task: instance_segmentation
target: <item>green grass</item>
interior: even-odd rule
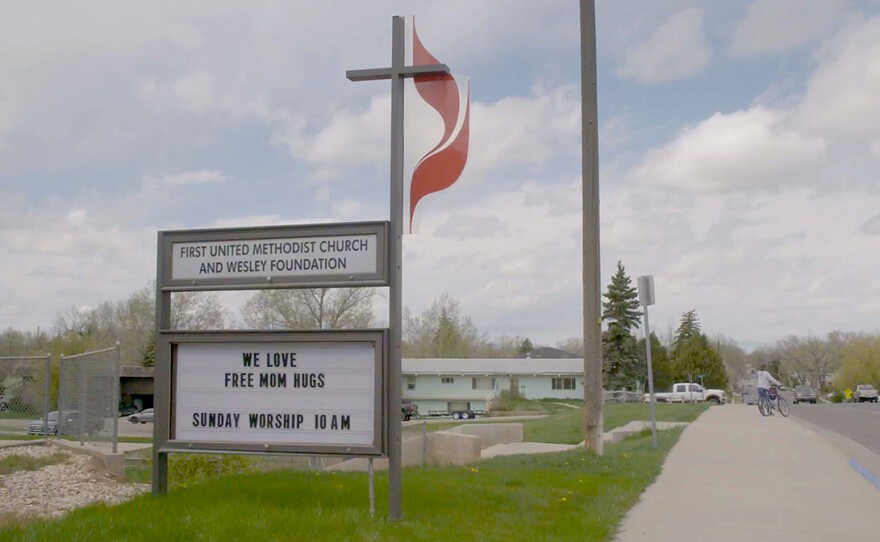
[[[66,462],[69,454],[57,452],[48,456],[40,457],[32,457],[20,455],[9,455],[0,459],[0,475],[5,475],[20,471],[32,471],[49,465]]]
[[[558,404],[560,402],[574,404],[574,402],[561,400],[532,400],[524,398],[512,398],[503,396],[498,399],[493,411],[500,412],[514,412],[528,414],[546,414],[558,412],[567,408]]]
[[[569,444],[576,444],[583,441],[583,410],[564,408],[556,413],[541,419],[524,421],[524,441]],[[638,403],[606,403],[603,410],[603,426],[606,431],[625,425],[631,421],[648,420],[650,416],[648,404]],[[697,418],[708,406],[704,404],[657,404],[656,409],[656,420],[661,421],[677,421],[690,422]]]
[[[377,518],[369,518],[366,473],[310,473],[292,470],[230,476],[170,492],[166,497],[143,496],[116,507],[94,506],[76,511],[64,518],[12,526],[0,532],[2,541],[77,540],[177,541],[287,540],[296,541],[504,541],[610,541],[623,516],[659,472],[664,458],[680,434],[680,430],[660,432],[660,449],[651,449],[649,438],[636,438],[608,447],[601,459],[579,450],[553,454],[503,457],[481,462],[471,467],[413,468],[404,470],[404,520],[392,524],[385,519],[386,481],[384,473],[377,473],[376,488]]]

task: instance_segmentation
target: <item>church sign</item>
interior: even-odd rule
[[[266,332],[262,331],[172,332],[162,334],[162,349],[171,352],[172,403],[169,438],[162,447],[168,451],[193,451],[293,453],[380,456],[384,450],[382,426],[384,363],[387,331],[382,330],[328,331],[313,332]]]
[[[208,290],[265,288],[292,285],[303,287],[388,286],[386,249],[388,236],[388,222],[344,224],[176,231],[163,232],[160,248],[164,253],[163,283],[170,290]]]

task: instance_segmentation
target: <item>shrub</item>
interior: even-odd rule
[[[195,484],[229,474],[235,474],[249,471],[252,466],[252,461],[242,456],[234,455],[175,454],[174,454],[169,459],[169,478],[177,485],[185,487],[191,484]]]

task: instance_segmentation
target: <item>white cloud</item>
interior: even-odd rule
[[[660,188],[613,188],[603,195],[603,283],[607,281],[617,260],[622,260],[630,276],[654,274],[658,301],[652,312],[655,328],[663,332],[663,323],[676,324],[682,311],[696,307],[707,331],[723,329],[724,333],[758,342],[770,342],[787,333],[803,334],[812,329],[862,329],[862,320],[877,310],[862,306],[867,282],[873,280],[876,263],[868,256],[877,237],[857,233],[866,221],[875,222],[880,196],[868,193],[818,193],[812,188],[799,187],[783,192],[769,192],[758,195],[707,194],[688,198],[665,194]],[[636,223],[645,235],[633,235],[624,243],[612,245],[604,241],[618,222]],[[730,314],[748,315],[731,319]]]
[[[77,225],[82,224],[86,222],[88,218],[88,211],[83,208],[78,208],[72,210],[66,214],[66,218],[69,223],[73,225]]]
[[[808,43],[820,37],[833,27],[840,18],[843,2],[839,0],[755,0],[748,7],[745,15],[734,31],[728,50],[731,54],[744,56],[761,54],[786,52]]]
[[[576,155],[580,150],[580,99],[579,88],[572,86],[563,86],[554,89],[536,88],[531,96],[517,96],[505,98],[493,103],[475,102],[472,107],[471,149],[469,153],[467,171],[469,175],[483,174],[497,167],[544,164],[555,157]]]
[[[39,204],[0,191],[0,212],[11,219],[0,223],[0,295],[4,290],[3,285],[14,285],[14,295],[4,296],[0,304],[0,327],[12,326],[21,329],[50,325],[56,315],[70,307],[122,298],[143,285],[150,276],[149,270],[155,267],[155,250],[143,250],[155,244],[155,229],[135,226],[120,220],[121,215],[136,216],[132,209],[144,204],[131,199],[129,208],[121,200],[86,201],[80,200],[68,203],[60,200]]]
[[[787,126],[785,112],[756,107],[728,114],[717,113],[695,126],[685,127],[672,142],[650,151],[642,164],[635,172],[636,177],[647,183],[666,186],[697,193],[738,191],[759,188],[787,187],[817,180],[816,170],[822,165],[826,144],[823,139],[801,134]]]
[[[818,65],[809,80],[804,98],[797,112],[804,124],[816,130],[832,132],[839,135],[860,137],[867,136],[880,137],[880,108],[877,103],[880,92],[880,16],[855,22],[841,30],[837,35],[824,45],[818,56]]]
[[[0,73],[0,152],[3,152],[8,146],[7,140],[11,135],[15,126],[15,115],[16,107],[13,90],[11,83],[6,81]]]
[[[216,183],[225,181],[230,178],[221,171],[204,169],[195,171],[187,171],[163,176],[158,182],[163,185],[173,186],[198,185]]]
[[[425,307],[417,305],[446,292],[456,292],[466,314],[471,315],[477,326],[492,332],[525,333],[533,337],[563,337],[576,335],[581,326],[578,290],[581,278],[580,182],[544,180],[523,183],[514,188],[471,199],[452,208],[433,208],[424,215],[419,234],[406,237],[404,243],[405,272],[405,297],[410,308],[417,311]],[[496,328],[499,319],[505,320],[505,329]],[[557,200],[569,202],[568,207],[560,208]],[[417,281],[407,282],[406,277],[418,277]]]
[[[699,9],[687,9],[671,17],[662,24],[648,40],[635,46],[628,51],[623,63],[617,71],[618,76],[635,80],[642,83],[651,84],[676,80],[688,77],[698,72],[708,65],[712,57],[712,51],[706,37],[703,22],[703,12]]]
[[[203,112],[208,111],[214,108],[216,100],[214,79],[212,75],[204,71],[200,71],[183,77],[171,85],[171,91],[173,96],[179,105],[185,110],[195,112]]]
[[[306,120],[301,117],[290,117],[274,134],[272,141],[285,147],[291,155],[315,167],[319,177],[333,178],[340,173],[339,166],[352,166],[366,164],[378,164],[388,161],[390,110],[390,96],[383,94],[372,99],[368,108],[364,111],[340,110],[334,113],[329,121],[315,133],[309,133]]]
[[[860,229],[864,234],[869,235],[880,235],[880,214],[878,214],[873,216],[863,223]]]
[[[572,85],[549,89],[537,87],[530,96],[505,97],[495,103],[471,102],[470,150],[465,175],[480,176],[495,168],[542,164],[561,155],[574,155],[580,151],[580,97],[578,89]],[[313,177],[332,178],[341,174],[345,169],[364,164],[385,165],[388,159],[390,107],[390,98],[385,94],[372,99],[368,108],[362,111],[343,110],[335,112],[323,127],[311,134],[305,118],[292,118],[275,133],[274,141],[284,146],[291,155],[313,166]],[[410,140],[408,150],[429,145],[433,140],[422,138],[426,141]],[[429,122],[435,119],[410,119],[406,122]]]

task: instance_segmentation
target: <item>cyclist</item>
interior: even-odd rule
[[[772,383],[778,386],[783,385],[773,377],[766,369],[766,364],[761,366],[760,370],[757,373],[758,384],[757,382],[759,403],[762,397],[770,403],[769,389]]]

